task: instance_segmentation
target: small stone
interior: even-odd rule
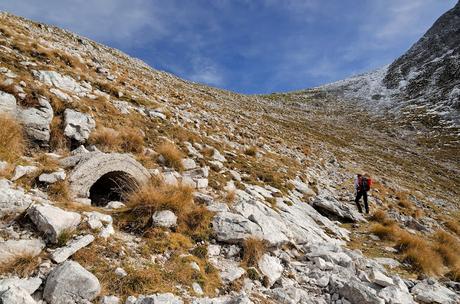
[[[195,262],[191,262],[190,265],[191,268],[199,272],[200,270],[200,269],[199,265]]]
[[[124,277],[127,276],[127,272],[122,268],[121,267],[117,267],[115,270],[115,274],[120,277]]]
[[[50,173],[44,173],[39,176],[39,181],[42,182],[50,184],[55,183],[58,181],[60,181],[65,180],[66,176],[64,169],[63,169],[58,170],[58,171]]]
[[[110,209],[118,209],[126,207],[127,206],[123,203],[118,201],[110,201],[105,207],[105,208]]]
[[[93,235],[86,235],[84,236],[79,238],[71,241],[67,246],[59,248],[56,251],[51,254],[51,258],[57,263],[61,263],[65,261],[69,257],[75,253],[82,248],[87,246],[95,240],[93,239],[95,239]]]
[[[184,170],[191,170],[196,168],[196,164],[194,160],[190,158],[185,158],[187,159],[182,159],[182,164],[184,168]]]
[[[34,166],[27,166],[18,165],[15,169],[13,175],[14,176],[10,179],[13,181],[15,181],[24,176],[32,173],[38,170],[38,168]]]
[[[393,280],[381,272],[375,269],[372,269],[369,276],[371,281],[376,284],[385,287],[390,286],[394,285],[394,284]]]
[[[100,303],[103,304],[118,304],[120,303],[120,299],[118,297],[114,296],[105,296],[101,299]]]
[[[169,228],[175,227],[177,224],[177,217],[172,211],[168,210],[162,210],[164,211],[159,211],[155,212],[152,216],[152,224],[153,226]]]
[[[195,293],[200,296],[203,295],[203,291],[201,287],[198,283],[194,282],[192,285],[192,287]]]
[[[275,257],[273,257],[267,254],[264,254],[258,262],[258,264],[259,268],[263,275],[267,277],[268,279],[268,285],[271,286],[280,278],[284,270],[279,259]]]

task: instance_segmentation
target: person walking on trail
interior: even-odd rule
[[[362,211],[362,207],[360,201],[361,197],[363,197],[366,214],[370,213],[369,212],[368,199],[367,192],[369,191],[372,184],[372,180],[368,174],[359,174],[355,177],[354,186],[356,191],[356,195],[355,202],[357,206],[360,213],[364,213]]]

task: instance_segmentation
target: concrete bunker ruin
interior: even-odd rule
[[[71,196],[74,198],[89,198],[92,205],[100,206],[104,206],[111,201],[123,201],[123,195],[134,190],[149,180],[150,176],[149,172],[138,162],[129,155],[116,153],[88,152],[84,152],[68,157],[61,162],[67,168],[72,167],[71,171],[68,178]]]

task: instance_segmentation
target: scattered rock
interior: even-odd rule
[[[241,215],[228,212],[220,212],[214,217],[213,222],[213,229],[216,235],[217,240],[222,242],[231,243],[240,243],[249,237],[254,237],[261,236],[262,232],[259,226]]]
[[[26,291],[30,295],[34,293],[40,286],[42,284],[42,280],[41,279],[37,277],[27,278],[22,279],[17,277],[11,277],[13,278],[8,278],[0,280],[0,293],[5,291],[12,286],[20,288]]]
[[[183,302],[180,298],[175,296],[171,293],[166,293],[162,294],[157,294],[145,296],[139,296],[137,300],[133,303],[138,304],[183,304]]]
[[[170,228],[175,227],[177,224],[177,217],[172,211],[168,210],[162,210],[164,211],[159,211],[155,212],[152,216],[152,225],[157,227],[161,227]]]
[[[411,289],[411,293],[414,295],[414,299],[419,302],[424,303],[455,304],[460,302],[460,296],[454,292],[443,286],[438,283],[434,282],[434,284],[430,284],[428,281],[424,281],[417,284]]]
[[[30,218],[40,232],[44,233],[47,240],[52,243],[56,243],[60,234],[65,231],[71,230],[75,229],[80,222],[81,221],[81,217],[78,213],[65,211],[57,207],[49,205],[39,205],[37,204],[30,207],[27,213]]]
[[[46,245],[41,240],[37,239],[31,239],[29,240],[9,240],[0,242],[0,263],[5,263],[13,260],[19,256],[35,256],[39,255]]]
[[[369,276],[372,282],[378,285],[385,287],[394,285],[393,280],[381,272],[375,269],[372,269],[370,272],[370,276]]]
[[[27,134],[31,139],[44,142],[48,142],[50,138],[50,125],[54,115],[53,110],[48,100],[41,97],[38,99],[39,107],[23,108],[18,109],[18,118],[22,123]]]
[[[67,261],[56,267],[48,276],[44,290],[43,296],[46,301],[50,304],[82,303],[85,301],[92,301],[100,292],[101,288],[98,279],[76,262],[72,261]]]
[[[281,262],[278,258],[268,255],[269,254],[264,254],[258,262],[258,266],[263,275],[268,279],[268,287],[272,286],[281,276],[283,272],[284,269],[282,265],[281,266]]]
[[[13,181],[15,181],[21,178],[22,177],[30,174],[33,173],[38,170],[38,168],[34,166],[27,166],[18,165],[15,169],[13,175],[14,176],[10,179]]]
[[[68,258],[82,248],[87,246],[95,240],[93,239],[95,239],[93,235],[85,235],[85,236],[72,240],[67,246],[59,248],[51,254],[51,259],[57,263],[61,263],[64,262]]]
[[[9,288],[2,292],[0,292],[0,303],[5,304],[36,304],[35,300],[33,299],[27,291],[19,287],[13,286],[9,287]]]
[[[123,203],[118,201],[110,201],[105,207],[108,209],[118,209],[126,207],[127,206]]]
[[[204,293],[201,287],[198,283],[194,282],[193,284],[192,282],[192,288],[194,292],[198,295],[200,295],[200,296],[204,294]]]
[[[64,134],[68,137],[80,142],[83,142],[88,139],[91,132],[96,126],[94,119],[90,115],[86,114],[70,109],[66,109],[64,112]]]
[[[30,195],[24,193],[24,191],[21,187],[16,189],[12,187],[12,183],[4,178],[0,178],[0,216],[7,214],[13,214],[22,212],[32,203],[32,199]]]
[[[50,184],[55,183],[58,181],[60,181],[65,180],[66,176],[64,169],[58,169],[60,170],[50,173],[44,173],[39,176],[39,181],[42,182]]]
[[[102,297],[102,298],[100,302],[102,304],[118,304],[120,303],[120,299],[118,297],[114,296],[106,296]]]
[[[124,277],[127,276],[127,272],[122,268],[121,267],[117,267],[115,271],[115,274],[120,277]]]

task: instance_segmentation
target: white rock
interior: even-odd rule
[[[121,267],[117,267],[115,270],[115,274],[120,277],[124,277],[127,276],[127,272],[122,268]]]
[[[394,285],[393,280],[381,272],[375,269],[372,269],[369,276],[371,281],[376,284],[385,287]]]
[[[0,242],[0,263],[5,263],[13,260],[19,256],[35,256],[39,255],[45,246],[44,242],[38,239],[32,239],[28,240],[9,240]]]
[[[105,208],[110,209],[118,209],[126,207],[127,206],[123,203],[118,201],[110,201],[105,207]]]
[[[81,85],[69,76],[64,76],[54,71],[40,71],[36,74],[40,81],[46,84],[51,85],[57,88],[74,93],[80,96],[84,96],[85,93],[91,91],[91,87],[87,85],[83,86]]]
[[[262,234],[261,228],[256,224],[244,217],[238,214],[227,212],[220,212],[214,217],[213,222],[213,228],[216,235],[217,240],[221,242],[232,243],[240,243],[249,237],[254,237],[261,236]]]
[[[192,282],[192,288],[195,293],[200,296],[203,295],[203,291],[201,287],[198,283],[194,282],[193,284]]]
[[[200,267],[199,266],[197,263],[192,261],[191,263],[190,261],[190,267],[195,270],[199,272],[200,271]]]
[[[216,149],[214,149],[212,157],[213,160],[221,162],[226,162],[226,158]]]
[[[5,214],[13,214],[17,213],[22,212],[32,203],[32,199],[30,195],[24,193],[24,191],[21,187],[16,189],[12,187],[14,185],[10,181],[0,177],[0,216],[3,216]]]
[[[13,181],[15,181],[22,177],[26,175],[28,175],[38,170],[39,169],[35,166],[27,166],[17,165],[15,169],[13,175],[14,176],[10,179]]]
[[[71,102],[72,100],[72,98],[67,94],[56,88],[51,88],[50,91],[51,92],[57,97],[61,100],[65,102]]]
[[[196,168],[196,164],[194,160],[190,158],[185,158],[187,159],[182,159],[182,164],[184,168],[184,170],[191,170]]]
[[[199,178],[195,180],[196,182],[196,188],[199,189],[204,189],[208,187],[208,179],[206,178]]]
[[[184,185],[191,186],[189,187],[196,188],[196,182],[192,177],[188,176],[183,176],[181,182]]]
[[[55,243],[57,242],[59,236],[62,232],[75,229],[81,221],[81,217],[78,213],[65,211],[57,207],[49,205],[39,205],[37,204],[32,206],[28,209],[27,213],[30,218],[40,232],[44,233],[44,234],[48,241]]]
[[[208,256],[211,257],[220,255],[221,250],[221,246],[213,244],[209,244],[211,245],[208,245]]]
[[[114,296],[105,296],[101,299],[100,303],[103,304],[118,304],[120,303],[120,299],[118,297]]]
[[[180,298],[176,296],[171,293],[165,293],[163,294],[157,294],[145,296],[139,296],[135,303],[136,304],[183,304],[183,302]]]
[[[5,291],[9,288],[13,286],[20,288],[24,290],[29,294],[33,294],[40,286],[42,284],[42,280],[40,278],[36,277],[26,278],[22,279],[17,277],[11,277],[13,278],[8,278],[0,280],[0,293],[4,292]]]
[[[13,118],[15,116],[17,111],[16,98],[12,95],[2,91],[0,91],[0,113],[4,113],[9,115]]]
[[[90,133],[93,131],[96,126],[94,119],[90,115],[86,114],[70,109],[66,109],[64,112],[64,134],[68,137],[76,140],[77,141],[82,142],[89,138]]]
[[[50,304],[82,303],[85,301],[92,301],[100,292],[101,288],[98,279],[76,262],[72,261],[66,261],[55,268],[49,275],[46,282],[43,294],[44,299]]]
[[[269,286],[271,286],[280,278],[282,274],[284,269],[282,265],[281,266],[281,262],[278,258],[268,255],[269,254],[264,254],[258,262],[258,264],[259,268],[263,275],[267,277]]]
[[[112,223],[110,223],[104,228],[103,228],[99,234],[99,236],[105,239],[106,239],[115,233],[115,231],[113,227]]]
[[[153,226],[169,228],[175,227],[177,224],[177,217],[172,211],[168,210],[162,210],[164,211],[159,211],[155,212],[152,216],[152,224]]]
[[[233,170],[229,170],[229,174],[231,175],[234,180],[242,182],[241,181],[242,179],[240,174],[237,171]]]
[[[415,301],[413,299],[412,295],[407,291],[402,290],[395,286],[390,286],[383,288],[378,294],[378,296],[385,300],[385,304],[415,304]]]
[[[39,176],[39,181],[42,182],[50,184],[55,183],[58,181],[60,181],[65,180],[66,176],[64,169],[59,169],[58,171],[50,173],[44,173]]]
[[[68,258],[82,248],[87,246],[95,240],[93,239],[95,239],[93,235],[85,235],[85,236],[72,240],[69,244],[64,247],[59,248],[51,254],[51,259],[57,263],[61,263],[64,262]]]
[[[432,284],[425,282],[420,282],[411,289],[411,293],[414,295],[414,299],[419,302],[424,303],[452,304],[460,303],[460,296],[454,292],[443,286],[438,283]]]
[[[31,108],[18,108],[18,119],[21,121],[28,136],[34,140],[47,142],[50,138],[50,125],[53,118],[54,114],[53,110],[48,100],[44,98],[40,97],[38,100],[39,106]]]
[[[31,297],[29,293],[23,289],[15,286],[13,286],[8,289],[2,292],[0,292],[0,303],[5,304],[36,304],[35,300]]]

